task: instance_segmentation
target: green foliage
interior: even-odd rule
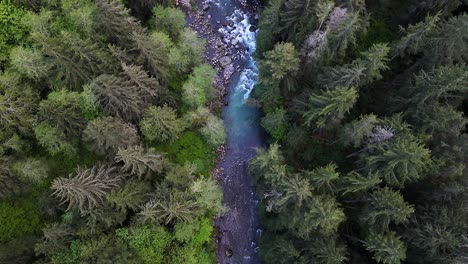
[[[101,205],[104,201],[104,196],[114,188],[118,186],[121,180],[121,178],[116,168],[108,165],[97,165],[89,169],[77,169],[76,173],[70,174],[68,178],[58,178],[53,181],[51,188],[54,196],[61,200],[61,202],[68,205],[67,210],[74,208],[77,208],[84,214]]]
[[[47,63],[47,62],[43,55],[39,50],[27,48],[19,46],[12,49],[10,55],[10,60],[13,67],[20,72],[30,78],[39,79],[45,77],[50,69],[51,65]]]
[[[299,68],[299,59],[298,54],[294,47],[291,43],[280,43],[275,45],[274,49],[265,53],[264,56],[265,57],[264,64],[267,71],[271,72],[272,79],[281,80],[288,74],[296,72]]]
[[[362,219],[372,226],[381,230],[388,230],[390,223],[401,224],[408,222],[410,215],[414,212],[414,208],[404,200],[400,193],[387,188],[375,190],[368,198],[362,215]]]
[[[181,9],[169,7],[158,6],[153,7],[153,15],[154,15],[152,23],[155,30],[163,32],[170,36],[172,40],[177,41],[180,35],[184,28],[185,24],[185,15]]]
[[[378,121],[377,116],[373,114],[369,114],[371,115],[361,116],[359,120],[354,120],[350,123],[344,125],[341,130],[340,136],[340,140],[343,144],[343,145],[347,146],[351,145],[356,148],[362,146],[367,138],[371,135],[375,126]]]
[[[197,37],[196,33],[186,28],[181,34],[180,39],[176,47],[170,48],[169,59],[169,63],[170,67],[174,70],[176,74],[188,74],[192,68],[197,66],[202,63],[202,56],[204,53],[206,44],[206,40]]]
[[[264,129],[276,140],[281,140],[285,138],[286,137],[286,133],[289,126],[288,121],[288,117],[285,109],[281,108],[277,108],[274,112],[271,112],[267,113],[265,117],[261,119],[261,124]]]
[[[197,67],[195,67],[193,73],[182,87],[183,91],[183,101],[190,106],[194,108],[205,106],[210,101],[215,97],[214,81],[216,76],[216,72],[209,64],[204,64]]]
[[[370,144],[365,152],[364,150],[359,156],[360,162],[364,170],[369,173],[374,173],[380,176],[386,184],[391,186],[402,187],[409,183],[417,182],[422,177],[432,163],[431,159],[430,150],[425,147],[419,140],[411,136],[405,136],[403,135],[393,139],[379,143]]]
[[[332,90],[321,91],[319,94],[312,94],[309,99],[308,110],[302,115],[305,119],[305,123],[309,126],[313,125],[319,128],[323,128],[332,123],[339,122],[349,110],[353,107],[357,100],[357,90],[353,87],[349,88],[343,87],[338,87]]]
[[[63,154],[68,157],[73,157],[76,153],[76,148],[70,143],[66,140],[65,135],[61,130],[56,127],[50,125],[45,123],[40,123],[34,127],[34,131],[36,138],[41,146],[45,148],[51,155]]]
[[[399,238],[395,232],[390,232],[382,234],[371,232],[368,236],[366,241],[365,246],[367,250],[373,253],[373,258],[377,261],[381,263],[388,264],[399,264],[406,259],[406,248],[403,242]]]
[[[40,159],[34,158],[27,158],[17,162],[13,165],[13,169],[19,177],[21,177],[24,181],[33,183],[38,184],[42,183],[49,175],[49,169],[44,161]]]
[[[160,174],[166,169],[168,165],[167,161],[162,154],[157,153],[154,149],[149,149],[145,150],[142,146],[131,146],[124,149],[120,148],[116,155],[115,160],[118,162],[123,162],[124,164],[122,168],[123,170],[128,172],[141,178],[148,178],[151,174],[153,172]]]
[[[179,138],[172,142],[167,145],[163,146],[162,150],[167,153],[167,157],[171,160],[181,165],[188,161],[195,163],[198,172],[203,175],[208,176],[211,170],[214,165],[214,149],[209,145],[196,133],[191,131],[188,131],[181,134]]]
[[[21,22],[23,17],[26,14],[25,10],[16,6],[9,1],[1,1],[0,4],[0,66],[5,67],[8,60],[9,54],[11,49],[16,45],[20,43],[25,40],[26,33],[26,29]]]
[[[86,124],[84,118],[81,108],[80,95],[76,92],[70,92],[66,90],[62,90],[49,93],[47,100],[42,100],[39,106],[39,111],[38,115],[40,120],[56,127],[63,131],[67,136],[72,137],[78,136],[79,134],[84,128]]]
[[[139,220],[143,223],[156,223],[168,225],[169,224],[174,224],[180,222],[192,222],[199,214],[198,203],[190,198],[186,193],[175,191],[158,200],[152,200],[146,203],[138,214]]]
[[[138,181],[130,181],[124,186],[120,189],[115,189],[110,192],[107,196],[107,200],[120,211],[125,212],[128,210],[133,210],[135,211],[143,204],[147,197],[147,193],[151,190],[147,183]]]
[[[226,132],[225,132],[223,120],[213,115],[210,115],[207,120],[205,125],[200,130],[201,134],[205,137],[206,141],[212,145],[214,147],[216,147],[224,143],[226,138]]]
[[[166,106],[161,107],[153,106],[146,110],[143,118],[140,123],[140,128],[142,133],[148,141],[154,141],[163,142],[172,141],[178,138],[180,133],[183,131],[183,125],[173,109],[165,105]]]
[[[139,138],[135,126],[129,123],[126,123],[118,118],[112,117],[100,117],[88,123],[88,125],[84,133],[84,140],[87,142],[90,149],[101,155],[110,155],[114,154],[121,148],[138,144]]]
[[[39,209],[38,196],[33,193],[25,197],[17,199],[5,200],[0,201],[0,242],[4,243],[16,238],[26,235],[38,234],[43,224],[42,214]]]

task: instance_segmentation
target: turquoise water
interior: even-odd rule
[[[264,147],[264,135],[259,124],[260,120],[260,113],[258,108],[248,105],[247,101],[258,80],[258,68],[253,55],[255,51],[257,33],[252,26],[255,22],[255,13],[235,1],[222,0],[218,2],[211,2],[210,13],[212,26],[218,29],[225,43],[231,43],[234,38],[240,47],[235,51],[239,53],[234,62],[235,67],[239,66],[239,70],[232,78],[227,100],[228,104],[223,109],[223,118],[227,135],[225,156],[223,161],[218,164],[218,168],[225,170],[220,182],[224,194],[223,203],[228,208],[228,212],[217,220],[216,224],[220,232],[220,238],[217,255],[219,263],[240,263],[244,264],[259,263],[257,240],[260,234],[257,210],[258,201],[252,180],[246,173],[248,162],[256,153],[255,148]]]

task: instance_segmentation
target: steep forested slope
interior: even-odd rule
[[[252,103],[258,103],[265,113],[261,124],[271,136],[271,148],[260,152],[250,165],[250,172],[257,180],[261,206],[261,221],[264,231],[260,246],[264,263],[383,263],[387,264],[410,263],[466,263],[468,240],[468,176],[466,167],[468,150],[467,124],[468,72],[468,19],[466,1],[388,1],[270,0],[261,14],[257,56],[260,60],[261,77]]]
[[[120,0],[59,0],[43,1],[1,0],[0,8],[0,263],[215,263],[214,247],[212,239],[212,221],[221,209],[221,192],[210,176],[216,147],[224,141],[222,121],[214,114],[219,109],[207,107],[216,96],[213,83],[216,73],[209,65],[202,64],[205,42],[185,26],[185,15],[181,10],[171,7],[172,2],[130,1],[131,11]]]

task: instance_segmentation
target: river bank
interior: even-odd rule
[[[197,2],[198,10],[189,10],[189,26],[201,36],[207,40],[207,49],[204,60],[218,70],[218,76],[216,80],[216,86],[218,93],[218,99],[212,103],[211,109],[221,109],[227,135],[226,143],[218,149],[216,167],[213,171],[212,175],[221,187],[224,195],[223,204],[227,210],[224,215],[215,220],[215,226],[217,230],[216,245],[218,263],[226,264],[243,263],[259,263],[257,240],[261,232],[258,221],[257,208],[258,201],[255,192],[255,187],[246,172],[247,163],[256,153],[255,148],[264,146],[262,133],[259,124],[259,110],[245,104],[257,80],[258,69],[252,55],[255,50],[256,26],[258,18],[255,5],[249,6],[246,1],[209,0]]]

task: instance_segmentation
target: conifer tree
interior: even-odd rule
[[[133,46],[134,42],[132,38],[133,33],[141,34],[145,32],[139,21],[130,15],[130,10],[126,8],[122,2],[117,0],[97,0],[95,1],[97,9],[96,16],[98,29],[108,36],[112,42],[116,43],[124,47],[130,48],[134,48]]]
[[[149,178],[150,174],[153,172],[160,174],[167,168],[168,162],[162,154],[158,153],[152,148],[146,150],[141,146],[130,146],[126,148],[120,148],[116,155],[115,160],[118,162],[123,162],[124,164],[122,168],[123,170],[128,172],[141,178]]]
[[[358,97],[357,90],[353,87],[349,88],[343,87],[334,88],[336,89],[323,91],[317,94],[312,94],[309,98],[308,109],[303,114],[306,126],[315,126],[319,128],[324,128],[328,126],[332,123],[339,122],[344,116],[354,105]]]
[[[390,223],[400,224],[407,223],[411,214],[414,213],[414,209],[412,205],[408,204],[404,199],[399,192],[386,188],[378,189],[370,194],[366,202],[362,215],[362,219],[370,226],[384,231],[388,230]]]
[[[84,139],[88,144],[92,150],[99,154],[112,156],[114,154],[121,148],[125,148],[129,146],[136,145],[139,141],[138,133],[134,125],[125,122],[118,118],[110,117],[100,117],[90,122],[84,132]]]
[[[381,263],[386,264],[399,264],[406,259],[406,247],[404,244],[396,234],[395,232],[391,231],[386,233],[382,234],[371,232],[367,237],[365,244],[366,249],[372,253],[373,253],[373,259]]]
[[[119,210],[123,212],[127,212],[127,210],[132,210],[136,211],[145,201],[148,197],[148,192],[150,191],[150,187],[147,183],[138,181],[130,181],[121,188],[119,189],[113,189],[106,197],[107,201]]]
[[[154,106],[149,108],[145,111],[145,115],[140,123],[140,128],[142,133],[148,140],[153,141],[165,142],[176,139],[182,131],[183,128],[179,118],[178,120],[174,110],[167,106],[159,107]]]
[[[379,143],[370,144],[365,151],[361,152],[359,156],[360,163],[365,171],[369,173],[374,173],[378,175],[383,179],[385,183],[391,186],[402,187],[409,183],[415,182],[422,178],[430,165],[432,164],[430,150],[425,147],[419,140],[410,135],[402,135],[396,138]]]
[[[118,172],[117,168],[109,165],[97,165],[89,169],[85,169],[77,168],[76,173],[70,174],[68,178],[58,178],[53,181],[51,188],[54,196],[61,200],[62,204],[67,204],[67,210],[77,207],[83,215],[84,214],[103,204],[105,200],[105,195],[120,184],[121,180],[121,176]]]

